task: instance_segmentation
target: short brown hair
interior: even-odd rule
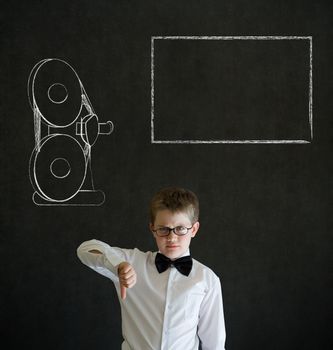
[[[183,188],[177,187],[167,187],[158,191],[153,197],[150,204],[150,218],[152,225],[155,221],[156,215],[158,211],[163,210],[169,210],[172,212],[186,212],[193,225],[199,218],[199,202],[197,197],[194,192]]]

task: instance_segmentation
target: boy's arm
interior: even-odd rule
[[[97,272],[109,278],[114,279],[113,277],[118,277],[117,274],[118,265],[122,262],[126,261],[125,255],[123,251],[119,248],[110,247],[109,245],[101,241],[94,239],[87,241],[83,242],[77,249],[77,254],[82,263],[91,268]]]
[[[216,278],[212,287],[208,291],[204,299],[200,308],[200,312],[198,328],[198,335],[201,341],[202,350],[225,350],[225,340],[226,336],[225,329],[224,314],[222,297],[222,293],[220,281],[218,278]]]
[[[126,288],[132,288],[136,282],[136,273],[133,267],[126,261],[125,250],[119,248],[111,247],[105,243],[94,239],[82,243],[77,250],[77,254],[82,263],[83,263],[97,272],[109,278],[115,282],[119,280],[120,288],[120,294],[122,299],[126,299]]]

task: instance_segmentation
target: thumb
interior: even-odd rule
[[[119,287],[121,288],[120,293],[121,291],[121,298],[122,300],[126,299],[126,287],[122,285]]]

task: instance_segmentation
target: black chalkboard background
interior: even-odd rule
[[[116,246],[155,251],[154,241],[148,230],[148,201],[156,190],[167,185],[177,185],[189,188],[199,195],[201,206],[201,230],[191,245],[193,256],[209,266],[221,277],[224,300],[228,350],[332,349],[332,217],[330,204],[332,193],[332,61],[332,29],[333,7],[331,1],[161,1],[151,0],[139,1],[1,1],[1,246],[1,340],[9,340],[8,348],[43,349],[120,349],[121,340],[120,311],[112,283],[83,266],[76,257],[76,248],[84,240],[97,238]],[[230,35],[313,36],[313,141],[308,144],[151,144],[151,37],[162,35]],[[28,102],[27,81],[31,68],[44,58],[59,58],[71,64],[78,74],[101,122],[112,121],[116,128],[111,135],[99,138],[92,150],[92,164],[95,186],[105,192],[106,202],[100,207],[36,206],[32,201],[33,190],[29,178],[29,159],[34,146],[33,114]],[[167,138],[173,132],[169,124],[166,135],[160,123],[159,136]],[[299,130],[300,137],[309,139],[308,131],[302,123]],[[194,108],[199,116],[204,117],[207,110]],[[159,105],[159,113],[167,112],[165,102]],[[258,121],[260,106],[251,112]],[[264,76],[252,78],[259,85]],[[183,136],[176,129],[175,138]],[[204,128],[207,139],[210,130]]]

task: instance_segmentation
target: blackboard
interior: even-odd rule
[[[83,266],[76,257],[76,249],[83,240],[97,238],[115,246],[155,250],[154,241],[148,229],[148,206],[151,196],[160,188],[171,185],[186,187],[196,192],[200,200],[200,231],[190,247],[193,256],[213,269],[222,280],[228,350],[249,349],[331,349],[333,345],[331,328],[332,316],[332,157],[332,78],[332,5],[330,1],[101,1],[57,1],[1,2],[1,273],[1,310],[3,341],[8,340],[11,348],[20,347],[38,349],[119,349],[122,341],[119,305],[111,282]],[[66,62],[78,76],[89,100],[85,105],[99,120],[92,119],[93,126],[111,121],[114,128],[110,134],[98,136],[92,148],[83,187],[100,195],[95,202],[76,197],[70,202],[58,197],[51,203],[34,201],[33,195],[42,178],[30,182],[36,168],[30,164],[36,144],[38,120],[28,81],[34,66],[41,62]],[[50,169],[61,179],[70,170],[60,155]],[[54,80],[55,86],[47,93],[59,103],[66,95],[59,81]],[[73,123],[71,132],[77,136],[83,129]],[[65,132],[57,125],[55,133]]]

